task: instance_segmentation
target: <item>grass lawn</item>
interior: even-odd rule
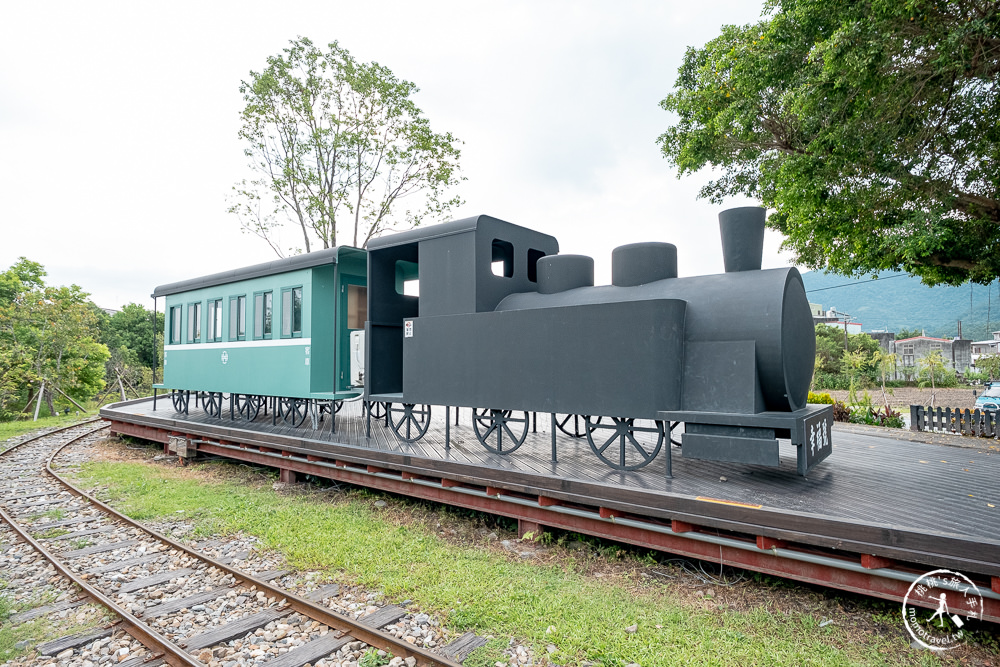
[[[78,416],[72,412],[68,415],[63,415],[40,417],[38,421],[27,420],[23,421],[0,422],[0,451],[5,450],[6,446],[3,441],[35,430],[61,427],[96,417],[97,413],[96,408],[88,415],[82,414]]]
[[[572,551],[556,543],[528,562],[483,534],[493,517],[356,489],[317,493],[275,493],[270,486],[273,478],[237,465],[215,462],[182,468],[138,462],[92,462],[84,465],[79,479],[138,520],[187,517],[200,535],[245,533],[257,536],[265,548],[281,552],[293,568],[322,571],[329,579],[382,592],[388,601],[412,600],[411,608],[437,615],[452,632],[469,630],[496,638],[465,663],[488,667],[502,659],[510,637],[531,645],[537,660],[565,666],[597,661],[607,667],[630,665],[879,665],[946,664],[958,654],[939,656],[909,648],[896,605],[850,598],[847,607],[862,607],[863,626],[855,623],[858,611],[844,611],[835,592],[818,592],[763,577],[696,597],[678,568],[657,563],[670,555],[631,550],[607,543],[592,542],[598,550]],[[967,648],[964,658],[988,655],[998,647],[994,634]],[[801,598],[821,599],[810,612],[781,602],[790,589]],[[664,577],[648,575],[649,568],[665,573]],[[380,498],[389,502],[384,508],[374,505]],[[835,622],[820,624],[829,615]]]

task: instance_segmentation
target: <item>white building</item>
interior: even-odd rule
[[[825,312],[820,304],[809,303],[809,306],[813,316],[814,324],[823,323],[843,330],[845,326],[845,320],[847,320],[846,324],[847,332],[852,335],[861,333],[862,329],[862,323],[858,322],[850,321],[850,316],[844,313],[840,313],[832,306]]]
[[[1000,353],[1000,331],[996,331],[992,332],[993,340],[973,341],[971,344],[971,354],[973,366],[978,358],[983,355],[992,355]]]

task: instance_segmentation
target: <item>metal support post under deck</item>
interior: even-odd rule
[[[557,428],[556,421],[556,413],[550,413],[551,423],[550,422],[551,438],[551,460],[553,463],[557,462],[557,452],[556,445],[557,437],[556,432]]]

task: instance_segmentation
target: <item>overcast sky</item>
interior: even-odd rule
[[[116,308],[133,301],[149,307],[154,286],[273,259],[275,255],[262,240],[240,234],[238,221],[225,210],[232,185],[247,174],[239,130],[240,82],[299,35],[322,45],[336,39],[360,61],[377,61],[421,88],[415,99],[435,131],[450,131],[462,140],[464,181],[458,192],[466,202],[454,218],[484,213],[556,235],[563,252],[593,255],[599,284],[610,281],[610,250],[623,243],[655,240],[677,244],[681,276],[722,271],[717,211],[754,202],[736,198],[722,207],[695,198],[708,173],[678,180],[655,143],[673,119],[657,105],[671,90],[686,47],[699,46],[719,33],[721,24],[757,21],[761,5],[753,1],[649,2],[332,2],[188,2],[154,3],[62,2],[6,3],[0,18],[0,270],[23,255],[46,266],[51,284],[79,284],[103,307]],[[785,266],[789,260],[776,255],[780,237],[768,231],[764,266]]]

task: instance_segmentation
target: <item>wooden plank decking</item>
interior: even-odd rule
[[[331,431],[329,415],[318,430],[274,425],[262,414],[252,423],[228,419],[228,408],[221,419],[211,418],[192,404],[189,416],[175,413],[169,401],[161,398],[154,413],[151,400],[120,405],[102,411],[103,416],[159,428],[210,434],[213,438],[274,443],[365,461],[387,460],[400,467],[501,485],[516,491],[545,494],[603,506],[619,506],[645,516],[682,519],[697,514],[708,525],[728,530],[770,528],[773,537],[790,538],[827,548],[851,550],[851,543],[881,545],[898,559],[907,552],[948,554],[982,564],[981,573],[1000,574],[1000,451],[989,441],[971,441],[972,447],[957,447],[908,441],[838,430],[834,431],[834,453],[805,478],[796,474],[795,448],[785,440],[781,444],[781,468],[687,460],[673,447],[673,479],[665,478],[666,442],[656,461],[639,471],[619,472],[602,463],[583,440],[557,433],[557,461],[551,461],[550,415],[537,414],[537,433],[529,433],[523,447],[505,457],[488,451],[475,439],[469,409],[461,409],[458,427],[451,409],[450,448],[445,443],[444,409],[435,406],[431,427],[421,442],[401,443],[384,423],[372,419],[372,437],[367,439],[359,402],[347,403],[336,417],[336,432]]]

